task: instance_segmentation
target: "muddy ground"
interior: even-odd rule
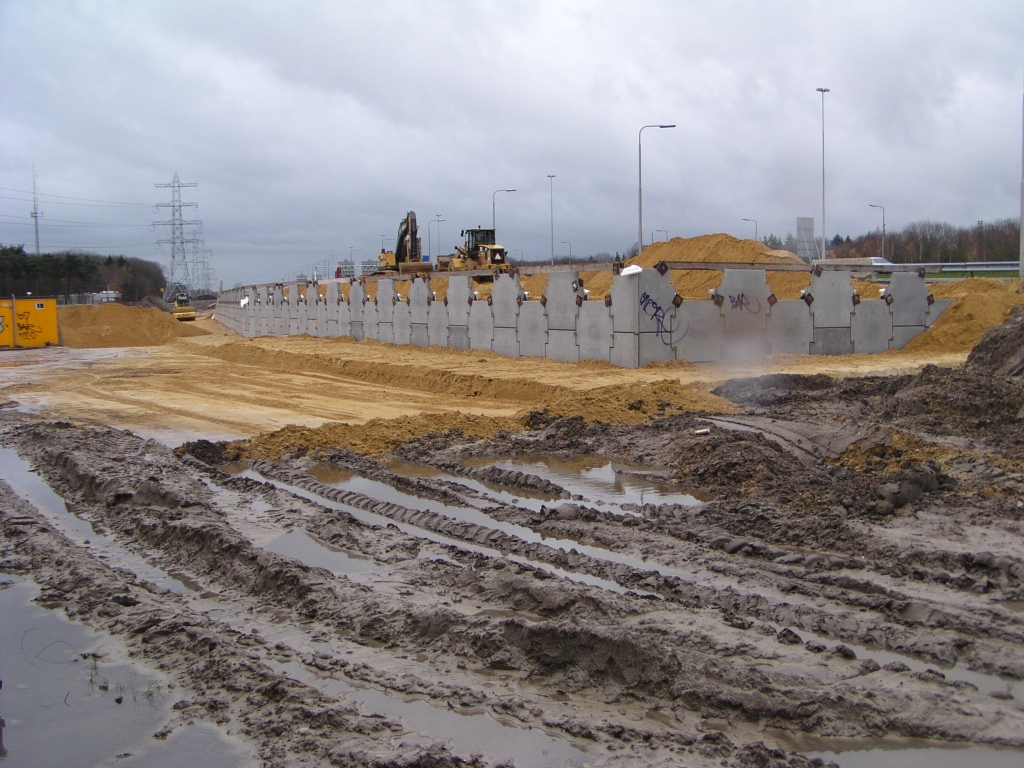
[[[0,444],[6,450],[0,485],[0,580],[30,579],[42,588],[36,602],[112,636],[139,662],[167,676],[175,693],[161,738],[194,723],[210,723],[248,745],[257,765],[420,766],[476,765],[789,766],[852,764],[857,751],[893,747],[892,759],[941,746],[1009,766],[1024,763],[1024,450],[1023,314],[984,339],[963,366],[867,377],[779,374],[727,380],[712,392],[734,407],[683,412],[639,397],[624,407],[646,415],[640,423],[609,424],[538,407],[515,428],[476,438],[458,429],[432,431],[374,456],[314,440],[269,456],[257,441],[192,441],[177,449],[108,426],[85,425],[11,407],[0,410]],[[23,490],[29,469],[57,493],[71,514],[184,587],[169,590],[121,559],[68,534],[53,511]]]

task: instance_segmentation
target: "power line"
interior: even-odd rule
[[[146,204],[128,203],[110,203],[106,204],[90,203],[83,203],[63,202],[54,200],[47,203],[51,205],[61,205],[85,207],[133,207],[137,206],[148,207],[152,207]],[[24,202],[33,202],[31,198],[21,198],[6,196],[0,196],[0,199],[12,200]]]
[[[78,200],[87,202],[100,203],[119,205],[134,206],[151,207],[150,204],[133,203],[101,200],[68,196],[58,195],[47,193],[37,193],[45,197],[53,197],[71,200]],[[0,187],[0,190],[16,192],[26,194],[37,194],[33,191],[12,188]]]
[[[47,226],[60,226],[60,228],[73,228],[77,227],[84,228],[92,227],[109,228],[144,227],[152,227],[152,224],[115,224],[93,223],[51,219],[47,221]],[[0,217],[8,218],[31,219],[34,217],[28,216],[20,216],[8,214],[0,214]],[[5,226],[28,226],[29,222],[6,222]]]

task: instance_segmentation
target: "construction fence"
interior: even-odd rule
[[[657,268],[616,275],[605,300],[589,301],[578,271],[549,268],[546,293],[534,301],[521,289],[519,273],[495,275],[490,298],[477,300],[469,275],[449,275],[444,301],[435,300],[429,277],[412,277],[406,297],[398,297],[393,277],[338,279],[315,283],[267,284],[221,291],[215,317],[245,337],[300,335],[373,339],[385,343],[490,350],[503,355],[545,357],[568,362],[592,359],[632,368],[659,361],[709,362],[775,353],[831,355],[873,353],[900,348],[932,324],[950,302],[932,299],[920,269],[896,267],[880,300],[861,300],[852,286],[850,269],[789,265],[659,264]],[[682,300],[669,279],[670,268],[722,269],[722,283],[704,300]],[[801,299],[776,300],[766,281],[766,269],[813,271],[810,285]],[[375,300],[366,296],[366,281],[378,282]],[[348,285],[348,297],[343,296],[342,284]]]

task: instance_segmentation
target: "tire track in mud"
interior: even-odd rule
[[[547,594],[550,605],[541,620],[463,614],[440,606],[421,607],[262,551],[231,529],[222,513],[209,505],[209,490],[161,446],[107,430],[73,430],[40,426],[21,429],[14,439],[22,450],[32,453],[41,472],[119,533],[145,543],[206,578],[279,605],[288,605],[297,618],[314,619],[344,633],[412,652],[431,648],[454,657],[555,676],[575,690],[600,690],[656,702],[672,710],[719,713],[743,721],[825,735],[897,734],[1017,744],[1008,720],[996,704],[963,688],[930,678],[885,673],[870,667],[849,668],[832,682],[766,673],[751,666],[759,639],[738,631],[720,633],[728,639],[716,639],[701,629],[676,627],[658,604],[541,578],[534,572],[511,573],[507,560],[478,558],[476,568],[459,571],[467,585],[514,608],[521,593]],[[959,701],[969,699],[975,717],[965,718]],[[606,607],[581,619],[578,608]],[[771,639],[776,659],[789,649]],[[633,620],[656,609],[663,619]],[[351,524],[335,513],[336,524]],[[386,502],[376,501],[380,510],[387,511]],[[618,605],[617,616],[606,611]]]

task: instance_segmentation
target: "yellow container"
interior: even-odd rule
[[[3,324],[0,334],[0,345],[23,347],[38,347],[60,344],[57,317],[57,298],[40,298],[30,297],[15,299],[13,308],[16,315],[16,322],[12,322],[11,313],[12,303],[10,299],[0,301],[0,320]]]

